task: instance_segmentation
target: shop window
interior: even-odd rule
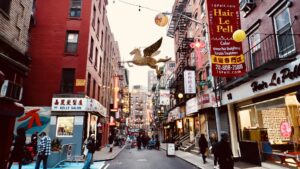
[[[278,14],[274,16],[274,19],[277,42],[277,46],[279,54],[279,57],[283,58],[288,56],[294,52],[295,52],[295,44],[294,39],[291,27],[292,25],[290,18],[288,7]]]
[[[74,126],[74,117],[57,117],[57,123],[56,136],[59,137],[72,137],[74,133],[73,134]]]
[[[71,0],[70,13],[69,12],[70,17],[80,17],[81,15],[81,0]]]
[[[73,93],[74,89],[75,73],[75,69],[71,68],[63,68],[62,71],[62,76],[60,88],[60,92],[63,93]]]
[[[67,34],[66,45],[65,49],[65,53],[69,53],[74,54],[77,52],[78,41],[78,37],[79,33],[78,32],[68,31]]]

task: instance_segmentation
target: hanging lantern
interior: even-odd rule
[[[243,42],[241,41],[245,40],[246,36],[246,34],[243,30],[239,29],[240,30],[237,30],[234,32],[232,37],[234,41],[239,42]]]
[[[161,13],[157,14],[159,15],[156,15],[155,19],[155,23],[159,26],[163,27],[167,25],[168,23],[168,17],[165,15]]]

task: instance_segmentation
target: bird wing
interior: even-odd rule
[[[151,57],[153,53],[159,49],[161,45],[162,41],[162,36],[160,39],[150,46],[149,46],[143,50],[144,56],[145,57]]]
[[[151,57],[154,57],[160,54],[160,51],[154,51],[156,52],[152,53]]]

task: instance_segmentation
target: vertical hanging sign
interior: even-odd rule
[[[191,70],[185,70],[184,73],[184,93],[187,94],[194,94],[196,93],[195,78],[195,71]]]
[[[245,61],[242,49],[242,45],[240,42],[236,42],[231,38],[235,30],[240,29],[240,25],[239,0],[232,0],[228,1],[220,0],[208,0],[207,4],[209,16],[209,28],[211,48],[212,74],[213,76],[226,77],[242,76],[245,72]]]
[[[119,102],[118,104],[119,100],[119,96],[118,98],[119,94],[118,96],[119,90],[119,77],[118,76],[114,76],[114,100],[113,109],[116,110],[118,109],[118,106]]]

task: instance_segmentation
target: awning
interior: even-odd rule
[[[24,114],[24,108],[22,104],[11,101],[3,100],[5,99],[0,99],[0,116],[13,116],[15,117],[20,116]]]

